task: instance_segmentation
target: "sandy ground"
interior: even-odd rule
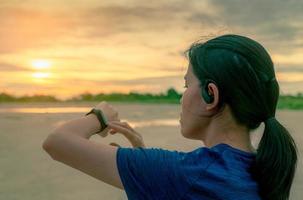
[[[42,144],[44,140],[53,128],[64,121],[83,116],[86,112],[80,113],[15,113],[3,112],[4,109],[22,107],[38,107],[42,108],[55,106],[62,107],[66,106],[85,107],[93,107],[97,103],[88,103],[67,104],[61,103],[43,104],[39,103],[25,104],[0,104],[0,197],[1,200],[17,200],[21,199],[26,200],[76,200],[85,199],[89,200],[112,199],[120,200],[127,199],[125,192],[91,177],[77,170],[51,159],[48,154],[43,151]],[[180,125],[173,124],[164,124],[144,125],[135,129],[142,134],[147,147],[158,147],[172,150],[189,151],[193,150],[204,145],[199,141],[189,140],[182,137],[180,133]],[[143,121],[164,120],[171,119],[175,121],[179,119],[180,107],[176,105],[163,104],[159,105],[151,104],[140,104],[112,103],[117,109],[121,118],[130,121]],[[291,193],[291,199],[295,200],[301,199],[303,186],[303,181],[301,153],[303,150],[302,122],[303,116],[303,111],[277,110],[277,117],[280,122],[287,127],[297,142],[299,149],[299,160],[296,174]],[[116,142],[122,146],[131,147],[126,139],[118,134],[102,138],[97,135],[90,138],[96,142],[105,143]],[[264,127],[262,126],[251,135],[254,146],[256,146]]]

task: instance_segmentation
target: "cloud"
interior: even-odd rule
[[[83,78],[68,78],[60,79],[52,78],[48,78],[48,80],[51,80],[56,81],[56,84],[60,85],[62,81],[65,85],[83,84],[98,85],[105,85],[103,86],[112,85],[119,86],[123,85],[123,86],[127,85],[146,84],[161,84],[164,82],[183,82],[183,76],[181,75],[172,75],[170,76],[154,76],[150,77],[136,78],[125,80],[114,79],[108,80],[95,80]]]
[[[110,5],[101,2],[93,7],[85,7],[74,10],[66,7],[58,9],[51,8],[47,9],[39,9],[34,6],[19,6],[17,4],[5,7],[0,7],[0,22],[2,25],[0,28],[0,53],[12,53],[26,49],[35,48],[45,48],[58,45],[97,45],[101,46],[109,41],[115,44],[121,44],[121,40],[131,43],[144,45],[143,42],[148,46],[156,48],[162,43],[164,47],[172,39],[161,39],[161,37],[166,38],[173,36],[177,38],[182,35],[186,38],[189,32],[208,26],[213,24],[211,13],[207,12],[202,12],[195,10],[195,4],[189,2],[178,1],[166,3],[159,1],[142,5],[141,1],[137,1],[131,6],[118,4],[114,5]],[[205,10],[208,6],[205,4],[201,7]]]
[[[122,80],[106,81],[105,83],[109,84],[126,85],[135,85],[139,84],[154,85],[160,85],[166,82],[166,84],[174,82],[183,82],[182,75],[174,76],[156,77],[152,77],[140,78],[129,80]]]
[[[303,6],[303,2],[300,0],[287,1],[279,0],[256,0],[252,1],[232,0],[227,1],[223,0],[214,0],[210,2],[216,7],[220,8],[220,13],[219,15],[224,22],[238,31],[248,35],[252,35],[262,41],[261,43],[268,47],[274,52],[285,53],[289,53],[303,47],[302,44],[302,40],[298,40],[301,36],[303,32],[303,11],[302,13]]]
[[[303,65],[301,64],[284,65],[283,65],[277,64],[275,67],[275,71],[278,72],[294,72],[303,73]]]
[[[32,71],[31,69],[20,67],[22,66],[19,66],[7,63],[1,63],[0,61],[0,70],[1,72],[16,71]]]
[[[9,7],[0,7],[0,49],[1,54],[15,53],[26,50],[32,48],[40,49],[49,47],[55,43],[56,39],[61,37],[64,30],[66,21],[60,17],[61,13],[51,13],[43,11],[31,9],[21,8],[17,6],[11,6]]]
[[[227,27],[233,32],[253,36],[258,39],[274,52],[289,53],[303,46],[303,41],[299,39],[302,33],[303,17],[302,11],[303,7],[303,2],[299,0],[288,1],[276,0],[269,0],[265,1],[259,0],[252,1],[232,0],[227,1],[223,0],[201,1],[192,0],[184,1],[176,0],[172,1],[155,1],[147,3],[142,1],[131,1],[126,5],[121,0],[114,3],[91,1],[91,6],[83,6],[83,1],[76,1],[77,10],[70,9],[67,2],[55,1],[54,6],[47,9],[38,9],[33,2],[29,1],[32,6],[20,6],[16,3],[0,7],[0,44],[0,53],[8,53],[31,48],[44,48],[54,46],[58,44],[65,45],[97,45],[101,46],[110,41],[113,45],[126,44],[138,44],[155,49],[160,47],[177,46],[176,42],[181,41],[173,38],[183,37],[183,41],[194,37],[189,34],[197,33],[196,37],[207,34],[212,30],[216,30],[220,27]],[[46,32],[43,27],[48,27]]]
[[[94,93],[105,93],[120,92],[124,93],[133,92],[144,92],[153,93],[166,92],[168,88],[173,87],[177,90],[181,92],[183,91],[183,80],[182,76],[168,76],[166,77],[150,77],[135,79],[127,80],[95,81],[78,78],[67,78],[63,80],[57,80],[55,83],[39,85],[38,83],[34,88],[32,83],[20,83],[10,82],[4,83],[4,88],[14,88],[14,94],[22,95],[27,94],[38,94],[46,91],[50,94],[54,95],[60,98],[65,97],[70,97],[76,95],[76,96],[85,92]],[[76,85],[78,87],[73,87]]]

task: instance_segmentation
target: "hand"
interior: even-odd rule
[[[145,147],[145,145],[143,141],[143,137],[137,132],[126,122],[114,121],[110,121],[112,122],[108,123],[108,127],[110,128],[109,133],[111,134],[120,133],[122,134],[129,140],[133,147]],[[111,145],[116,146],[121,146],[115,143],[111,143]]]
[[[102,110],[102,111],[105,116],[107,120],[107,123],[114,121],[120,121],[118,114],[118,113],[115,108],[113,108],[110,104],[105,101],[100,102],[95,108],[98,109]],[[101,136],[104,137],[108,135],[109,126],[102,131],[103,132],[97,133]]]
[[[120,121],[117,110],[110,105],[110,104],[105,101],[102,101],[102,102],[98,104],[95,108],[98,109],[102,110],[102,111],[106,118],[108,122],[113,121]]]

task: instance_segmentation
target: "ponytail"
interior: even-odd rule
[[[265,129],[257,150],[256,161],[252,169],[253,170],[253,174],[258,182],[260,187],[260,193],[264,200],[285,200],[289,199],[290,190],[294,176],[296,168],[297,156],[297,148],[295,143],[292,137],[285,127],[279,123],[279,122],[276,118],[272,117],[265,121]]]

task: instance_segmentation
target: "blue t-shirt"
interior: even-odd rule
[[[126,193],[129,200],[212,200],[261,200],[259,195],[258,184],[253,178],[249,170],[251,165],[255,158],[255,154],[243,151],[224,143],[220,143],[210,148],[206,147],[201,147],[189,152],[172,151],[159,148],[144,148],[140,147],[134,148],[129,148],[119,147],[117,153],[117,163],[118,171]]]

